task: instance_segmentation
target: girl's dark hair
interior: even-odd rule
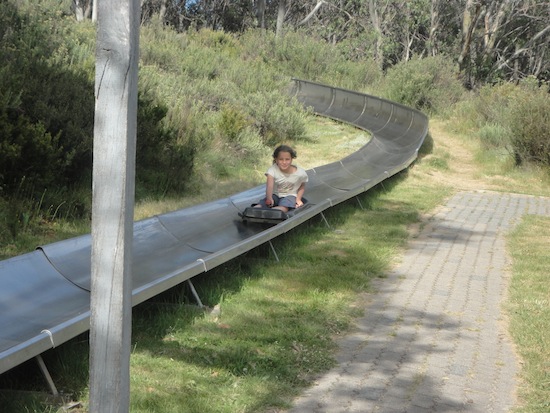
[[[280,152],[286,152],[290,154],[292,159],[294,159],[297,157],[297,153],[294,149],[287,145],[280,145],[274,150],[273,154],[273,158],[275,161],[278,157]]]

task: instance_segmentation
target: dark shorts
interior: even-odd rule
[[[290,209],[295,209],[296,207],[296,197],[294,196],[288,196],[281,198],[274,194],[272,197],[274,202],[273,206],[281,206],[286,207]],[[265,203],[266,199],[264,198],[258,203],[263,207],[268,208],[268,207]]]

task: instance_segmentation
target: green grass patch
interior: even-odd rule
[[[522,406],[515,411],[523,413],[536,413],[550,411],[550,330],[548,326],[550,322],[550,281],[548,277],[550,273],[550,257],[548,250],[550,243],[550,219],[531,215],[526,217],[508,238],[513,262],[512,270],[513,274],[510,289],[510,295],[506,306],[510,316],[510,330],[522,360],[521,382],[519,390],[519,395]]]
[[[448,164],[447,159],[440,157],[431,157],[426,160],[426,162],[431,168],[441,170],[446,170],[450,169]]]

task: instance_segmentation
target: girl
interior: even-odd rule
[[[298,208],[304,205],[302,199],[305,189],[305,184],[308,180],[308,176],[305,170],[291,163],[297,156],[296,152],[290,146],[284,145],[280,145],[275,150],[273,154],[273,164],[266,173],[267,180],[266,187],[266,196],[255,207],[267,207],[281,210],[286,213],[291,209]]]

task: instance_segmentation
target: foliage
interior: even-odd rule
[[[550,165],[550,160],[548,156],[550,152],[550,111],[550,101],[547,90],[547,84],[538,82],[534,79],[527,78],[516,85],[504,82],[494,85],[488,85],[482,88],[468,100],[457,106],[457,118],[464,124],[460,127],[466,127],[476,131],[482,142],[488,148],[501,148],[507,150],[514,158],[516,164],[529,163],[535,163],[546,167]]]
[[[422,110],[433,113],[444,113],[455,104],[461,100],[463,93],[463,89],[458,79],[458,73],[452,62],[442,56],[421,59],[414,59],[408,62],[398,64],[389,70],[384,80],[383,93],[388,99]]]
[[[271,69],[276,68],[281,73],[291,77],[316,81],[354,90],[363,90],[367,84],[374,88],[382,77],[382,73],[372,59],[357,60],[350,59],[344,47],[328,44],[324,41],[309,35],[305,31],[299,30],[286,32],[284,37],[279,39],[271,32],[264,33],[254,30],[249,30],[239,36],[245,59],[259,60],[268,64]]]
[[[167,107],[156,102],[142,93],[138,98],[138,129],[136,148],[136,196],[141,199],[140,192],[144,196],[151,195],[162,196],[171,191],[180,191],[184,190],[189,179],[193,172],[196,147],[192,140],[178,140],[176,130],[169,126],[165,126],[162,122],[168,111]]]
[[[499,124],[493,123],[487,123],[478,130],[477,135],[483,147],[487,149],[508,148],[510,144],[511,138],[511,132],[507,129]]]
[[[60,37],[64,32],[63,27],[55,27],[54,31],[58,36],[52,36],[51,29],[43,20],[37,21],[32,17],[21,15],[9,2],[0,5],[0,20],[5,30],[0,48],[0,59],[5,63],[0,72],[0,127],[3,132],[0,144],[0,176],[5,193],[13,193],[23,180],[36,188],[36,193],[40,193],[44,187],[53,186],[62,187],[78,181],[87,174],[86,161],[90,159],[91,147],[91,133],[93,112],[88,109],[93,106],[93,88],[86,73],[77,73],[63,62],[58,62],[58,48],[63,47],[67,50]],[[45,13],[44,19],[56,17],[54,13]],[[51,40],[43,42],[44,38]]]
[[[289,79],[281,76],[276,69],[256,55],[251,55],[234,35],[206,30],[185,34],[180,34],[154,23],[143,29],[142,54],[142,87],[154,92],[158,100],[167,103],[166,123],[176,131],[178,141],[192,143],[197,155],[196,163],[198,173],[203,174],[205,168],[210,168],[213,173],[225,176],[239,161],[262,153],[275,142],[303,139],[304,133],[304,118],[299,105],[288,96]],[[247,70],[243,70],[242,59],[247,61]]]
[[[153,13],[165,24],[182,31],[208,28],[217,31],[241,33],[254,28],[261,28],[268,34],[276,33],[283,38],[287,33],[299,30],[307,37],[314,37],[337,47],[343,46],[351,60],[375,60],[378,67],[385,70],[416,57],[447,55],[461,68],[461,78],[468,87],[478,87],[484,83],[502,80],[516,80],[531,75],[540,80],[549,79],[550,67],[547,57],[550,17],[546,1],[521,2],[495,1],[474,2],[470,1],[389,0],[376,1],[341,0],[337,2],[305,0],[299,2],[279,1],[252,1],[196,0],[182,7],[180,2],[163,2],[163,8],[158,0],[142,1],[142,14],[148,22]],[[279,20],[280,12],[284,13],[284,19]]]
[[[508,124],[511,132],[512,142],[515,158],[518,163],[535,163],[549,167],[550,165],[550,99],[545,88],[527,84],[521,88],[521,93],[518,93],[510,112]]]
[[[221,110],[221,119],[219,125],[220,132],[225,134],[230,142],[234,142],[237,141],[239,136],[246,128],[251,126],[251,122],[247,120],[247,116],[234,107],[227,104],[223,104]]]

